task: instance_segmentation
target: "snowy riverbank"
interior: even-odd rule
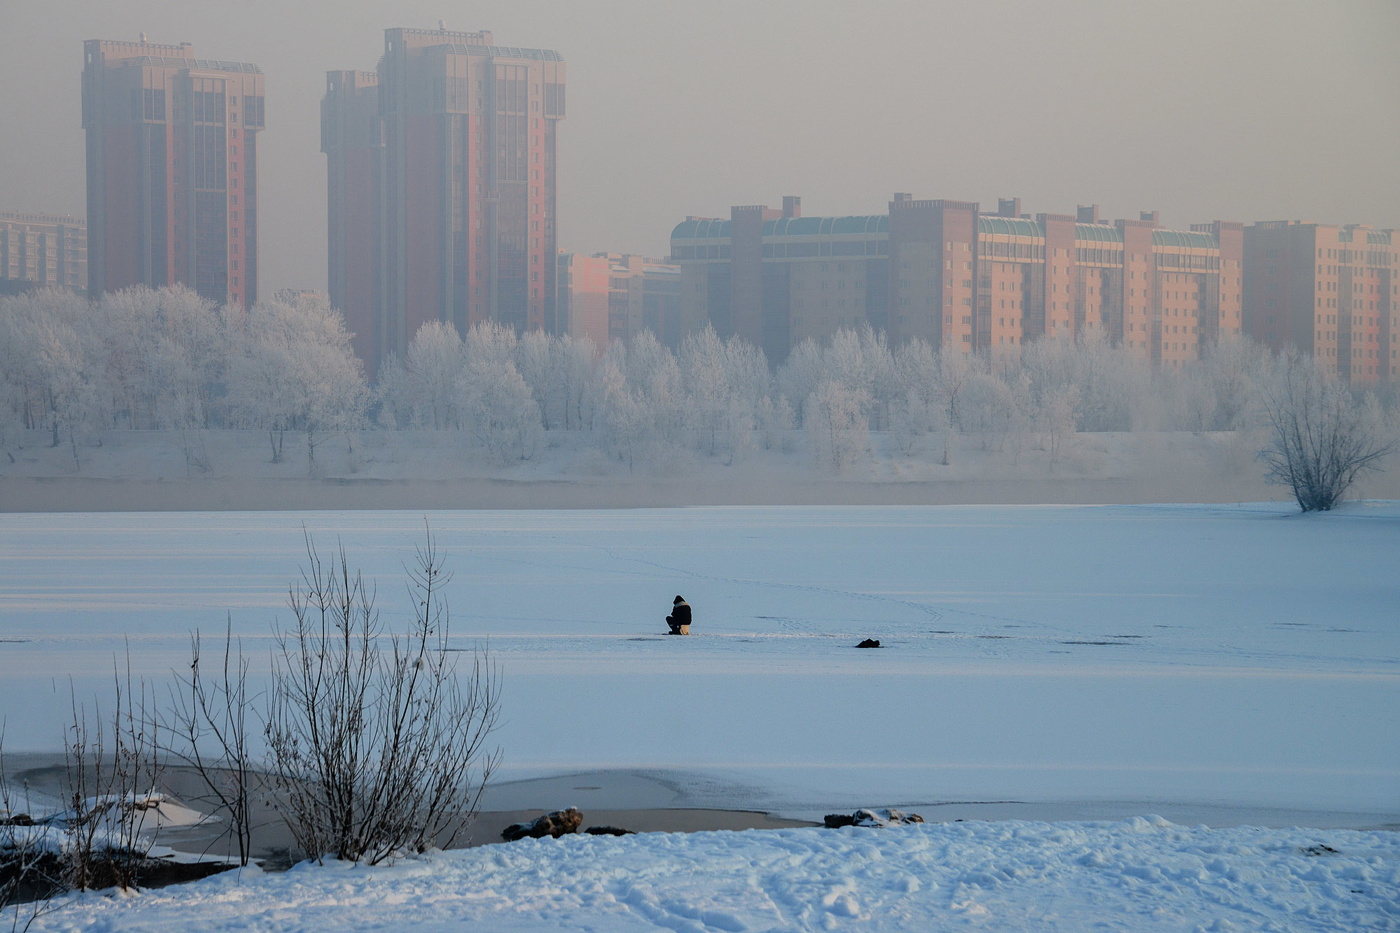
[[[77,463],[67,445],[51,447],[47,433],[29,432],[0,455],[0,511],[221,510],[512,508],[619,508],[729,505],[1101,504],[1285,500],[1287,490],[1267,484],[1256,454],[1263,440],[1251,433],[1154,432],[1074,435],[1062,439],[1053,457],[1036,438],[969,435],[951,437],[948,463],[944,465],[941,436],[924,437],[910,452],[902,451],[888,434],[872,434],[867,454],[838,476],[814,465],[802,432],[793,432],[769,450],[756,450],[737,462],[676,450],[662,462],[628,464],[605,457],[575,432],[556,432],[530,461],[503,468],[483,463],[457,432],[373,431],[329,440],[318,446],[314,466],[295,435],[287,439],[284,463],[271,464],[266,434],[253,431],[210,431],[194,437],[176,432],[108,432],[101,446],[81,446]],[[1400,469],[1362,478],[1355,495],[1400,499]],[[185,454],[196,443],[205,470],[190,464]]]
[[[883,830],[809,829],[546,839],[428,856],[377,869],[339,864],[300,866],[284,874],[231,873],[191,884],[123,897],[91,895],[72,898],[34,924],[35,931],[246,931],[447,931],[472,927],[496,931],[673,930],[683,931],[995,929],[1169,931],[1392,929],[1400,920],[1400,834],[1338,831],[1186,828],[1148,817],[1113,823],[954,823]]]

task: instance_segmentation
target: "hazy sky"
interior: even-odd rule
[[[731,204],[779,204],[782,194],[801,194],[806,214],[883,213],[893,191],[980,202],[994,211],[996,197],[1021,196],[1024,211],[1072,212],[1077,203],[1097,203],[1109,219],[1156,208],[1171,227],[1208,220],[1309,219],[1400,227],[1400,3],[1339,0],[1243,2],[912,2],[672,0],[478,0],[469,4],[399,0],[238,0],[0,0],[0,209],[84,214],[84,149],[80,115],[81,42],[91,38],[193,43],[198,56],[256,62],[266,73],[266,122],[259,157],[263,294],[284,286],[325,288],[325,162],[319,151],[319,105],[327,69],[375,69],[387,26],[493,30],[499,44],[557,49],[568,62],[568,114],[560,132],[560,245],[568,250],[666,253],[670,228],[687,214],[726,215]]]

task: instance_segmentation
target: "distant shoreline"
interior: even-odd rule
[[[815,468],[798,445],[757,452],[735,463],[687,450],[629,468],[570,437],[555,438],[531,460],[500,468],[476,462],[452,431],[363,432],[320,445],[313,465],[304,450],[289,444],[284,462],[271,463],[264,434],[246,431],[210,431],[200,440],[206,473],[187,462],[178,437],[170,432],[110,432],[99,446],[79,446],[80,463],[66,445],[51,447],[48,437],[32,431],[0,457],[0,514],[41,512],[617,509],[744,506],[1084,505],[1285,501],[1286,489],[1267,483],[1256,453],[1263,440],[1254,435],[1171,432],[1076,434],[1054,455],[1029,443],[1003,450],[995,436],[957,435],[945,462],[941,442],[906,455],[895,449],[889,437],[872,435],[868,454],[839,476]],[[1353,497],[1400,499],[1400,466],[1360,478]]]
[[[788,483],[699,480],[616,479],[545,480],[471,479],[426,480],[329,478],[325,479],[183,480],[78,477],[0,477],[0,512],[221,511],[536,509],[617,509],[701,506],[798,506],[1015,505],[1032,504],[1099,505],[1162,503],[1221,503],[1285,499],[1284,489],[1247,478],[1186,476],[1169,478],[960,479],[941,481],[883,481],[795,478]]]

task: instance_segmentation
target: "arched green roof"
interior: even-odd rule
[[[1388,245],[1392,243],[1391,235],[1393,231],[1387,230],[1382,231],[1368,231],[1367,236],[1367,243],[1373,245]]]
[[[1076,223],[1075,234],[1076,241],[1119,243],[1123,242],[1121,231],[1116,226],[1105,224],[1094,224]]]
[[[762,236],[769,237],[889,234],[889,215],[853,215],[855,216],[780,218],[765,222]],[[1043,238],[1043,230],[1039,224],[1032,220],[983,215],[979,219],[979,232],[984,235],[1002,235]],[[731,236],[731,221],[718,219],[685,220],[674,228],[671,235],[672,240],[723,239]],[[1161,230],[1153,230],[1153,246],[1184,248],[1218,249],[1218,241],[1213,234],[1191,231]],[[1075,241],[1122,243],[1121,231],[1115,226],[1104,224],[1075,224]],[[1389,244],[1390,231],[1368,231],[1368,242]]]
[[[1214,235],[1205,233],[1169,230],[1159,230],[1153,231],[1153,246],[1160,246],[1187,248],[1218,249],[1218,241]]]
[[[857,215],[859,216],[779,218],[765,222],[762,235],[768,237],[888,234],[888,215]],[[714,219],[710,220],[687,220],[675,226],[670,239],[721,239],[731,237],[731,221]]]
[[[699,220],[686,220],[676,226],[671,235],[671,239],[699,239],[728,238],[730,234],[730,221],[714,219],[710,220],[701,219]]]
[[[1026,219],[984,215],[979,217],[979,232],[983,234],[996,235],[1006,235],[1043,238],[1043,231],[1038,223]]]
[[[888,215],[855,215],[857,216],[780,218],[765,222],[763,236],[768,237],[828,235],[862,235],[878,233],[888,233]]]

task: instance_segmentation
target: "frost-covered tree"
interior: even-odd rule
[[[790,449],[791,442],[788,436],[795,426],[795,413],[787,397],[770,395],[760,400],[757,415],[757,429],[763,449],[770,450],[777,448]]]
[[[597,407],[597,394],[595,374],[599,350],[590,338],[573,338],[564,334],[552,345],[555,362],[555,370],[562,375],[565,412],[563,427],[567,430],[586,430],[592,427]]]
[[[676,355],[645,331],[600,353],[590,342],[483,324],[462,339],[450,325],[434,322],[419,329],[403,358],[383,361],[373,396],[376,425],[462,431],[465,442],[500,464],[531,457],[549,431],[579,432],[569,443],[592,443],[633,466],[689,449],[733,463],[756,449],[788,448],[799,425],[846,464],[865,442],[833,449],[832,416],[858,401],[865,431],[884,431],[907,457],[940,445],[947,463],[953,433],[968,435],[987,450],[1019,452],[1029,437],[1051,452],[1052,462],[1075,432],[1138,430],[1240,431],[1260,426],[1273,357],[1242,337],[1203,342],[1200,360],[1178,368],[1156,367],[1110,346],[1098,333],[1083,339],[1041,339],[996,359],[912,340],[893,348],[869,326],[837,332],[825,345],[803,340],[773,374],[759,349],[737,338],[721,340],[711,328],[689,335]],[[40,292],[0,301],[0,445],[12,443],[27,430],[43,429],[54,446],[67,440],[77,461],[81,441],[113,428],[178,430],[190,464],[204,467],[203,432],[210,427],[237,425],[267,430],[274,461],[282,460],[285,432],[306,430],[309,461],[323,438],[361,425],[368,398],[341,319],[320,300],[282,294],[250,311],[216,308],[185,288],[156,289],[132,288],[89,304],[65,292]],[[823,404],[814,427],[809,405]]]
[[[215,305],[180,285],[153,290],[140,285],[105,295],[93,306],[93,321],[99,332],[115,419],[131,427],[185,430],[208,427],[212,417],[212,396],[222,377],[228,349],[223,318]]]
[[[380,427],[393,430],[409,427],[412,422],[412,408],[408,398],[407,385],[407,371],[401,359],[394,352],[388,352],[380,362],[375,382],[371,391],[369,408],[374,424]]]
[[[857,329],[842,329],[833,336],[823,355],[823,377],[835,380],[867,399],[866,412],[873,430],[888,430],[891,409],[898,388],[893,359],[883,334],[875,332],[866,324]]]
[[[1291,355],[1281,360],[1265,391],[1265,406],[1270,429],[1270,443],[1260,454],[1269,469],[1269,480],[1289,487],[1302,511],[1328,511],[1339,503],[1361,472],[1380,470],[1382,461],[1394,448],[1394,442],[1375,421],[1374,406],[1370,412],[1357,403],[1346,385],[1322,372],[1310,357]]]
[[[949,425],[946,409],[941,405],[938,389],[938,360],[931,346],[923,339],[913,338],[897,348],[893,357],[893,375],[896,388],[891,413],[891,431],[902,452],[912,454],[917,439],[932,433],[946,431]]]
[[[712,327],[707,326],[702,330],[689,335],[682,342],[679,361],[684,381],[686,401],[685,418],[697,449],[711,456],[715,455],[726,432],[729,413],[730,390],[725,347]]]
[[[776,378],[778,394],[789,401],[794,410],[796,423],[799,427],[805,424],[807,402],[815,392],[823,377],[823,356],[821,348],[816,342],[809,338],[799,343],[790,353],[787,359],[779,369]]]
[[[49,430],[52,447],[67,441],[76,466],[81,467],[77,438],[86,433],[103,429],[110,421],[110,397],[97,333],[87,301],[67,290],[45,289],[3,300],[0,310],[6,367],[3,377],[10,406],[18,407],[21,423],[30,428],[43,428]]]
[[[808,418],[805,428],[816,465],[838,474],[842,473],[863,456],[868,446],[869,435],[868,420],[864,410],[869,403],[862,389],[850,387],[834,380],[823,380],[807,404]]]
[[[821,379],[832,381],[854,392],[865,399],[867,404],[873,397],[873,381],[870,363],[859,335],[855,331],[843,328],[834,334],[822,349]]]
[[[643,397],[628,384],[625,372],[625,352],[607,352],[601,364],[602,430],[603,439],[610,453],[628,464],[629,473],[634,471],[637,460],[643,455],[647,435],[654,420]]]
[[[1100,331],[1095,331],[1075,341],[1075,383],[1079,390],[1075,426],[1078,431],[1125,431],[1131,428],[1131,410],[1140,394],[1150,386],[1150,367],[1113,347]]]
[[[681,385],[682,378],[676,358],[647,331],[642,331],[626,343],[619,341],[610,344],[599,362],[596,374],[597,421],[599,442],[609,455],[628,463],[630,472],[640,463],[665,456],[680,448],[686,414],[686,397]]]
[[[418,329],[405,354],[401,407],[407,410],[414,425],[439,430],[461,428],[462,422],[457,384],[464,368],[466,353],[464,343],[452,325],[432,320]]]
[[[1040,437],[1043,446],[1049,453],[1052,468],[1066,440],[1076,429],[1086,392],[1083,380],[1089,378],[1091,371],[1085,364],[1086,354],[1080,352],[1083,345],[1069,338],[1048,338],[1032,342],[1024,349],[1022,357],[1022,372],[1027,379],[1030,422]]]
[[[229,404],[239,424],[268,432],[273,462],[283,461],[283,440],[287,431],[302,430],[306,436],[309,465],[314,468],[315,448],[327,437],[361,427],[368,395],[362,364],[352,351],[343,316],[318,295],[303,295],[262,302],[252,308],[234,339],[234,355],[229,364]]]
[[[41,402],[43,391],[33,347],[35,335],[31,320],[34,311],[26,298],[0,298],[0,433],[0,443],[10,444],[18,437],[20,432],[37,426],[46,407]]]
[[[894,359],[883,334],[863,325],[857,329],[844,328],[837,331],[823,346],[809,340],[795,348],[778,372],[775,382],[777,394],[786,398],[801,410],[823,380],[832,380],[865,400],[863,413],[874,430],[887,430],[900,390]]]
[[[1272,366],[1269,351],[1261,345],[1243,337],[1230,335],[1203,347],[1202,358],[1187,370],[1189,376],[1207,388],[1211,400],[1209,405],[1210,421],[1206,430],[1233,431],[1256,425],[1263,403],[1262,394]]]
[[[556,349],[559,339],[540,331],[530,331],[523,335],[518,342],[516,352],[516,364],[517,370],[530,388],[532,395],[540,409],[543,426],[547,431],[564,428],[566,401],[563,385],[565,375],[557,365],[558,354]]]
[[[938,388],[940,400],[947,414],[948,420],[954,430],[963,431],[962,390],[975,375],[979,375],[987,369],[986,360],[980,356],[945,347],[937,353],[938,367]]]
[[[141,285],[105,295],[93,306],[93,320],[99,332],[114,422],[128,427],[172,430],[178,435],[188,466],[210,469],[203,436],[215,418],[216,390],[223,384],[229,349],[228,332],[220,309],[190,289],[180,285],[153,290]]]
[[[763,402],[769,395],[770,379],[766,360],[759,349],[736,336],[722,342],[711,327],[688,336],[682,343],[679,364],[685,395],[686,422],[696,449],[710,456],[725,455],[730,463],[742,457],[755,446],[754,436]]]
[[[544,440],[539,404],[515,365],[516,335],[512,329],[493,322],[483,322],[472,328],[464,342],[463,365],[456,381],[455,390],[464,428],[471,434],[474,443],[492,461],[501,465],[532,458]]]
[[[1009,440],[1014,457],[1018,455],[1033,418],[1028,377],[1018,369],[1004,371],[1000,375],[979,369],[970,375],[959,392],[959,408],[965,433],[978,436],[982,450],[1005,450]],[[945,451],[944,463],[948,463]]]
[[[594,380],[594,370],[597,354],[596,346],[587,338],[577,340],[567,334],[551,336],[539,331],[531,331],[520,337],[516,350],[516,365],[540,408],[544,427],[548,430],[578,430],[587,426],[585,412]]]
[[[675,448],[682,443],[682,434],[688,417],[687,392],[680,364],[669,348],[661,344],[649,330],[643,330],[632,337],[625,346],[625,352],[614,356],[613,361],[620,369],[633,396],[645,406],[650,418],[649,438],[656,451]]]

